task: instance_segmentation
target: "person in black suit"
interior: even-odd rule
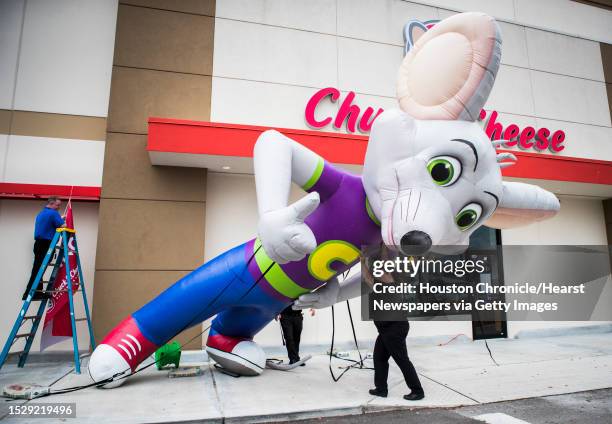
[[[374,364],[374,378],[375,388],[369,391],[371,395],[386,397],[388,392],[387,381],[389,366],[389,358],[393,358],[403,374],[405,381],[412,393],[402,396],[407,400],[419,400],[424,398],[424,391],[422,387],[417,373],[414,366],[408,356],[406,341],[409,330],[409,325],[408,321],[373,321],[379,334],[376,340],[373,354]]]
[[[289,363],[292,364],[300,361],[299,350],[300,339],[303,326],[303,316],[301,310],[293,310],[291,305],[290,305],[282,311],[280,315],[280,323],[289,359]]]
[[[408,356],[406,341],[409,330],[409,324],[408,320],[396,321],[374,321],[374,323],[379,333],[376,340],[373,353],[374,369],[374,380],[375,388],[369,390],[370,395],[385,397],[389,394],[387,383],[389,367],[389,359],[393,358],[400,369],[407,385],[411,392],[402,398],[412,401],[424,399],[424,392],[415,368]],[[366,263],[362,262],[362,271],[366,282],[370,285],[374,285],[374,279]],[[385,273],[378,281],[393,283],[393,276]],[[381,249],[381,257],[387,257],[388,253],[383,245]]]

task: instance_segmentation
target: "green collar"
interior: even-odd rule
[[[369,202],[368,198],[366,196],[365,204],[366,210],[369,217],[376,225],[380,227],[381,226],[381,222],[380,221],[376,216],[373,211]]]

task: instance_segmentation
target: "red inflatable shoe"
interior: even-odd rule
[[[141,333],[134,319],[130,316],[125,319],[113,330],[109,333],[106,337],[96,348],[90,358],[88,366],[90,376],[95,382],[102,381],[118,374],[122,374],[116,378],[127,376],[132,373],[141,362],[156,351],[158,347],[147,339]],[[121,385],[125,379],[118,379],[104,385],[105,388],[112,388]]]
[[[206,350],[210,357],[212,358],[224,368],[236,374],[247,376],[254,376],[259,375],[263,372],[266,362],[266,356],[261,347],[251,340],[243,338],[226,336],[217,333],[208,337]]]

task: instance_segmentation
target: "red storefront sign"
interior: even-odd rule
[[[332,103],[339,102],[341,93],[337,88],[327,87],[316,92],[307,102],[304,114],[308,125],[316,129],[321,129],[330,124],[337,129],[341,129],[344,124],[349,133],[358,132],[365,133],[369,132],[374,121],[383,111],[380,107],[375,111],[373,107],[368,107],[362,112],[360,107],[353,103],[356,94],[351,91],[342,100],[338,111],[334,117],[327,116],[320,119],[316,117],[317,106],[328,97]],[[506,140],[503,144],[505,148],[512,147],[517,147],[523,150],[533,150],[540,152],[547,150],[553,153],[558,153],[564,149],[565,133],[561,130],[552,131],[545,127],[536,129],[530,126],[522,128],[513,123],[506,126],[497,121],[498,115],[497,111],[488,112],[483,109],[480,113],[479,120],[484,121],[484,130],[491,140],[501,139]]]
[[[374,109],[368,106],[362,114],[359,106],[352,104],[355,94],[353,91],[349,92],[342,102],[339,110],[335,117],[327,117],[321,120],[316,120],[315,113],[317,107],[326,97],[330,97],[332,102],[336,102],[340,96],[340,91],[332,87],[328,87],[320,90],[313,95],[307,103],[305,111],[305,116],[307,124],[316,129],[320,129],[326,126],[333,121],[333,126],[339,130],[345,122],[348,131],[352,133],[358,128],[360,132],[365,133],[369,132],[376,117],[384,111],[380,107],[374,115]]]

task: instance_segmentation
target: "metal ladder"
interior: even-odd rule
[[[11,347],[20,339],[25,338],[25,347],[19,354],[18,368],[24,366],[46,307],[49,296],[45,296],[41,301],[36,314],[32,315],[27,315],[35,293],[41,293],[45,295],[60,292],[68,292],[75,366],[75,373],[80,374],[80,362],[76,326],[76,321],[87,321],[91,347],[95,349],[95,342],[86,294],[75,230],[68,228],[58,228],[47,252],[26,299],[23,304],[8,338],[0,355],[0,370],[8,358]],[[69,256],[69,245],[71,241],[77,261],[77,267],[80,285],[78,291],[82,293],[86,317],[75,319],[74,310],[74,294],[72,283]],[[61,262],[65,261],[67,288],[62,290],[55,290],[53,287]],[[27,332],[17,334],[23,325],[31,321],[31,328]],[[49,267],[52,267],[51,276],[48,281],[41,280]],[[58,251],[55,261],[51,262],[55,251]],[[48,284],[43,290],[42,286],[43,282]],[[42,290],[36,290],[40,284]],[[57,245],[61,238],[61,245]]]

